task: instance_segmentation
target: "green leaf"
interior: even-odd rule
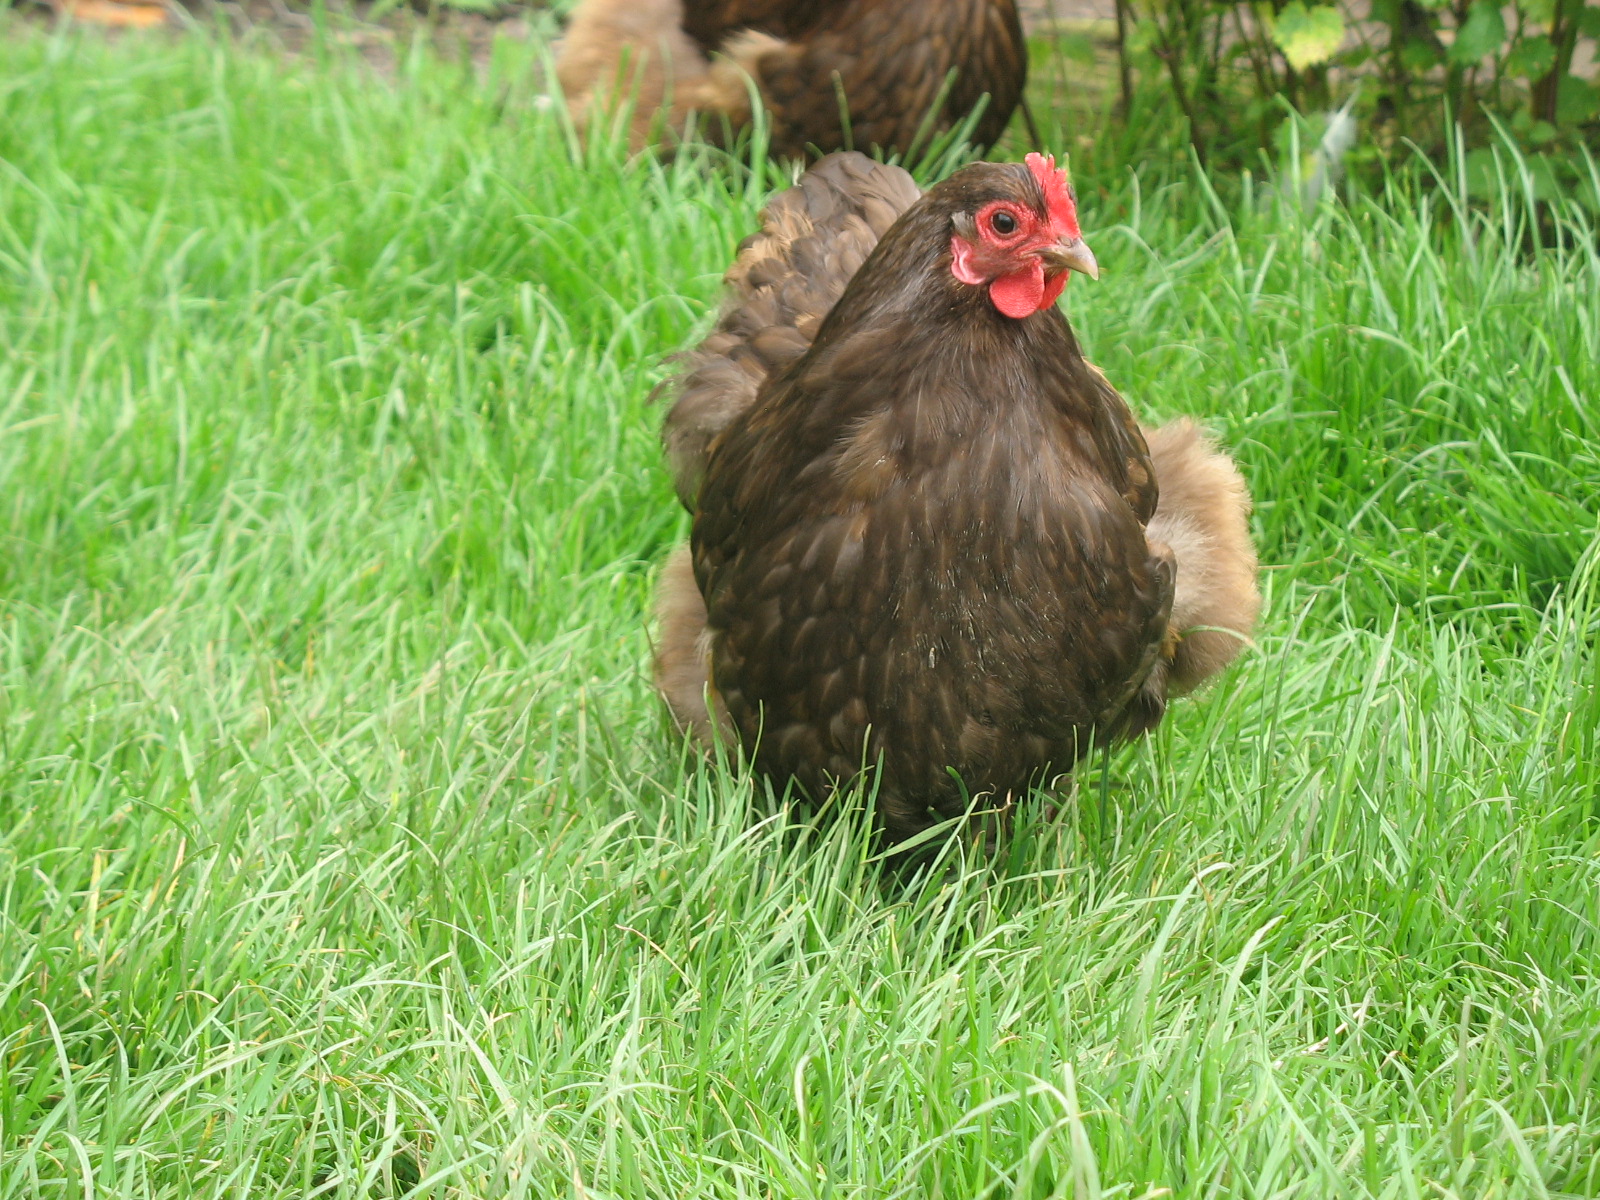
[[[1544,120],[1534,120],[1527,130],[1527,139],[1530,144],[1536,146],[1547,145],[1557,139],[1558,133],[1556,127]]]
[[[1464,173],[1468,194],[1475,199],[1489,199],[1499,194],[1499,179],[1493,150],[1480,146],[1468,152],[1464,161]]]
[[[1591,177],[1584,175],[1577,180],[1570,194],[1570,198],[1575,199],[1593,214],[1600,214],[1600,193],[1597,189]]]
[[[1094,66],[1098,60],[1096,42],[1086,34],[1076,33],[1067,33],[1058,37],[1056,41],[1064,57],[1071,61],[1087,66]]]
[[[1306,7],[1300,0],[1292,0],[1276,15],[1271,35],[1285,58],[1296,71],[1327,61],[1337,52],[1345,34],[1344,17],[1338,9],[1325,6]]]
[[[1555,201],[1566,196],[1568,189],[1562,175],[1569,172],[1562,172],[1556,163],[1544,156],[1532,156],[1527,161],[1528,175],[1532,193],[1535,199],[1546,202]]]
[[[1127,37],[1128,48],[1137,53],[1146,53],[1155,49],[1160,43],[1160,26],[1158,22],[1151,20],[1130,21]]]
[[[1554,65],[1556,57],[1555,47],[1548,37],[1540,35],[1523,39],[1515,45],[1505,59],[1505,71],[1510,75],[1531,80],[1543,78]]]
[[[1584,6],[1576,16],[1576,23],[1580,32],[1590,37],[1600,38],[1600,9],[1592,6]]]
[[[1499,50],[1506,38],[1506,29],[1500,6],[1492,0],[1475,0],[1466,19],[1457,31],[1455,40],[1448,51],[1451,62],[1462,64],[1475,63]]]
[[[1415,74],[1420,74],[1436,66],[1440,60],[1440,52],[1433,43],[1419,38],[1406,41],[1402,46],[1400,52],[1401,63],[1406,70]]]
[[[1600,89],[1596,85],[1572,75],[1567,75],[1560,80],[1557,93],[1556,119],[1559,124],[1578,124],[1592,119],[1600,114]]]

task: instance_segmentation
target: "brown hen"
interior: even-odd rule
[[[663,436],[679,495],[694,515],[691,544],[670,557],[661,584],[657,681],[677,722],[708,745],[718,736],[740,745],[758,769],[778,781],[794,778],[812,796],[874,768],[880,825],[897,840],[959,812],[979,792],[1003,799],[1071,766],[1093,741],[1140,734],[1161,719],[1169,691],[1187,690],[1228,663],[1249,635],[1259,608],[1246,490],[1235,467],[1184,420],[1145,435],[1101,373],[1087,362],[1055,302],[1072,268],[1097,276],[1064,175],[1036,154],[1026,164],[974,164],[921,196],[907,173],[844,153],[821,161],[770,205],[727,276],[728,298],[717,328],[691,356]]]
[[[665,130],[682,131],[690,111],[701,113],[704,132],[712,137],[747,126],[752,118],[748,80],[754,80],[770,119],[770,153],[780,157],[802,157],[812,145],[825,152],[851,146],[910,152],[967,117],[988,98],[971,137],[982,148],[998,139],[1022,96],[1026,75],[1026,47],[1014,0],[624,0],[585,0],[575,10],[556,64],[558,77],[579,128],[584,130],[618,93],[633,100],[630,144],[637,150]]]

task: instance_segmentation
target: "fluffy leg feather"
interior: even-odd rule
[[[1245,483],[1233,461],[1218,450],[1193,421],[1181,418],[1159,428],[1144,430],[1159,489],[1158,507],[1146,530],[1149,543],[1170,548],[1176,560],[1177,573],[1164,684],[1171,694],[1185,694],[1228,665],[1250,640],[1261,603],[1256,581],[1258,562],[1247,525],[1251,502]]]
[[[702,747],[710,749],[718,736],[730,747],[735,736],[726,714],[710,689],[710,662],[706,608],[694,576],[689,545],[685,544],[674,550],[666,561],[658,585],[656,607],[660,635],[655,657],[655,681],[679,730],[691,733]]]

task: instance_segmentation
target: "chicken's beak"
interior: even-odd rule
[[[1053,270],[1076,270],[1096,280],[1100,277],[1097,260],[1082,238],[1073,237],[1064,239],[1043,248],[1037,253],[1047,267]]]

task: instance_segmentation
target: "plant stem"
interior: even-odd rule
[[[1128,4],[1127,0],[1116,0],[1115,7],[1116,29],[1116,44],[1121,98],[1119,111],[1121,116],[1125,117],[1132,111],[1133,97],[1132,73],[1127,44],[1127,35],[1129,23]]]
[[[1556,50],[1556,58],[1550,70],[1536,83],[1530,98],[1530,106],[1535,117],[1555,125],[1557,118],[1560,83],[1569,70],[1576,43],[1576,23],[1566,20],[1569,0],[1555,0],[1551,19],[1549,37]]]
[[[1188,123],[1190,140],[1195,150],[1197,159],[1202,167],[1206,166],[1207,156],[1193,103],[1184,82],[1180,60],[1181,54],[1166,26],[1161,26],[1161,37],[1155,53],[1165,64],[1170,78],[1175,98]]]

